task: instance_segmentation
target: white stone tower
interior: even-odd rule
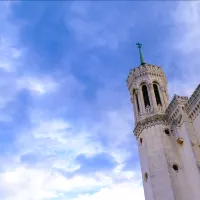
[[[141,44],[137,43],[139,49],[141,65],[139,67],[132,69],[127,79],[127,83],[131,98],[134,107],[135,125],[134,133],[137,139],[142,173],[144,190],[145,196],[145,200],[200,200],[200,134],[200,130],[196,130],[191,117],[187,110],[192,110],[187,97],[182,97],[175,95],[170,105],[167,88],[167,83],[165,75],[161,67],[145,63],[141,51]],[[196,93],[200,92],[200,87]],[[200,97],[197,103],[200,102]]]

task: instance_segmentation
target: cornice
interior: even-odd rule
[[[168,123],[164,114],[156,114],[156,115],[149,117],[137,123],[137,124],[134,130],[134,135],[138,138],[142,131],[147,128],[160,124],[167,125]]]

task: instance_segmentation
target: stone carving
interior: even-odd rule
[[[161,104],[158,104],[157,109],[158,107],[158,111],[162,112],[163,110],[163,108]]]
[[[151,83],[148,84],[148,89],[151,90],[153,90],[153,84]]]
[[[151,108],[148,104],[147,107],[145,109],[146,113],[150,113],[151,112]]]
[[[156,114],[158,115],[154,115],[150,117],[146,118],[143,120],[137,123],[137,124],[134,130],[134,135],[135,133],[136,137],[139,137],[140,133],[145,129],[149,127],[154,126],[158,124],[168,125],[168,123],[165,119],[165,116],[163,115]]]

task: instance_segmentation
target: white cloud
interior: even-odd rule
[[[199,40],[200,36],[200,2],[196,1],[189,1],[185,2],[178,2],[175,10],[171,14],[171,22],[174,26],[171,30],[171,37],[166,42],[167,45],[166,48],[168,52],[170,51],[171,56],[167,57],[170,59],[174,59],[173,64],[175,61],[178,66],[177,69],[169,63],[170,71],[174,73],[174,78],[169,81],[168,85],[168,89],[170,93],[170,97],[173,97],[174,93],[185,96],[189,96],[192,94],[199,83],[199,75],[200,71],[198,66],[200,65],[199,54],[200,56],[200,44]]]
[[[5,172],[0,173],[0,187],[6,191],[4,200],[41,200],[58,197],[63,193],[78,191],[90,191],[91,189],[105,187],[113,183],[105,179],[100,181],[99,181],[92,177],[80,176],[76,176],[71,178],[67,178],[60,174],[49,169],[40,169],[24,168],[23,166],[16,168]]]
[[[68,178],[50,169],[40,169],[26,168],[22,166],[19,166],[0,173],[0,186],[2,190],[7,193],[1,195],[4,195],[4,200],[42,200],[54,198],[63,199],[83,200],[87,199],[89,200],[110,199],[116,198],[121,199],[125,197],[127,199],[135,197],[139,200],[144,200],[143,191],[140,180],[133,177],[132,179],[115,184],[111,178],[103,174],[97,174],[92,177],[88,176],[75,176],[71,178]],[[84,193],[76,198],[68,198],[68,195],[74,192]],[[95,193],[89,194],[91,191],[98,191]],[[65,196],[62,198],[63,194],[64,192]]]
[[[52,78],[48,77],[39,77],[41,78],[25,76],[24,77],[20,77],[17,81],[17,88],[21,90],[22,89],[27,89],[35,94],[42,95],[50,92],[54,92],[57,89],[58,85]]]
[[[41,95],[50,92],[54,91],[57,87],[57,83],[53,79],[49,77],[42,77],[40,78],[32,76],[28,76],[24,71],[22,76],[20,72],[24,66],[27,58],[25,57],[26,53],[26,47],[22,47],[19,41],[19,31],[20,27],[12,23],[10,17],[12,13],[10,7],[13,4],[10,2],[0,2],[0,29],[1,33],[0,40],[0,84],[0,107],[2,111],[0,114],[0,122],[9,122],[13,120],[14,109],[9,112],[6,112],[3,110],[8,108],[9,103],[16,101],[17,96],[21,90],[26,88],[33,94]]]
[[[67,122],[62,120],[57,119],[53,119],[48,121],[43,121],[41,120],[32,131],[32,134],[36,140],[48,139],[52,141],[53,142],[53,146],[46,144],[46,150],[49,149],[57,151],[61,150],[65,150],[72,153],[76,155],[81,154],[85,154],[92,155],[98,153],[98,151],[102,151],[101,146],[89,140],[90,133],[80,129],[75,129],[75,127]]]
[[[112,155],[120,164],[112,171],[106,174],[100,172],[85,176],[78,176],[68,179],[60,174],[56,173],[55,169],[61,169],[67,172],[72,172],[78,169],[80,166],[74,161],[77,155],[82,154],[91,156],[105,151],[102,145],[95,141],[91,141],[90,138],[91,134],[98,134],[93,129],[89,130],[82,129],[82,127],[76,128],[70,123],[65,120],[56,118],[49,118],[45,114],[35,113],[33,115],[29,115],[32,117],[31,121],[34,125],[31,131],[27,132],[24,134],[20,135],[17,144],[20,148],[20,156],[31,152],[37,155],[53,156],[52,160],[45,160],[39,163],[35,169],[33,167],[32,169],[23,167],[12,169],[12,173],[7,171],[9,177],[27,177],[21,182],[12,183],[19,178],[13,180],[8,179],[8,184],[4,190],[8,190],[9,195],[6,200],[13,200],[15,195],[15,199],[25,200],[32,198],[31,200],[41,200],[48,198],[59,197],[59,200],[65,199],[70,200],[74,198],[67,196],[74,191],[77,193],[87,193],[84,195],[80,195],[76,200],[81,200],[86,198],[97,199],[101,196],[107,195],[111,197],[119,196],[120,197],[127,192],[131,195],[137,195],[139,199],[142,199],[143,192],[142,187],[137,181],[142,179],[136,175],[141,173],[135,170],[129,171],[122,171],[124,161],[130,154],[126,151],[118,150],[116,145],[111,149],[106,152]],[[124,125],[124,121],[126,121],[126,116],[112,115],[108,115],[108,118],[104,118],[103,126],[104,125],[108,126],[109,131],[113,130],[117,123],[113,123],[117,118],[123,119],[124,117],[123,123],[118,123],[118,135],[115,139],[116,144],[123,143],[124,139],[121,142],[120,139],[124,137],[124,130],[122,127],[129,125]],[[115,183],[115,179],[119,181],[123,180],[123,184],[119,184]],[[94,190],[98,192],[94,194],[89,194],[89,192]],[[39,176],[39,181],[34,178]],[[121,192],[118,193],[119,188],[121,188]],[[99,127],[103,124],[100,122]],[[133,180],[132,184],[128,183]],[[132,134],[131,137],[135,137]],[[120,111],[119,113],[124,113]]]
[[[91,194],[80,195],[78,198],[74,198],[73,200],[98,200],[107,199],[111,199],[122,200],[120,199],[132,200],[133,198],[139,200],[144,200],[144,198],[143,189],[140,184],[132,182],[133,183],[127,182],[129,183],[114,184],[113,186],[109,187],[102,188],[101,190],[91,195]]]
[[[36,164],[43,167],[45,166],[50,168],[61,169],[67,172],[72,172],[80,168],[79,164],[75,162],[76,157],[80,154],[91,156],[95,155],[103,151],[103,147],[97,142],[90,140],[90,133],[83,129],[74,127],[73,125],[65,120],[56,118],[48,119],[44,117],[34,115],[35,118],[31,120],[33,124],[33,128],[27,132],[25,132],[19,136],[15,146],[19,147],[19,151],[18,156],[33,154],[46,159],[45,161],[40,161]]]
[[[200,29],[199,25],[200,21],[200,2],[196,1],[193,1],[189,2],[179,2],[176,11],[173,15],[174,22],[178,28],[177,31],[178,36],[175,41],[174,48],[176,48],[180,51],[186,54],[192,53],[195,51],[200,50],[200,44],[199,40],[200,36]]]

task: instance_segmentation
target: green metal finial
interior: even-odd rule
[[[141,65],[146,63],[144,61],[144,60],[141,49],[142,45],[143,44],[137,43],[136,44],[138,47],[140,55],[140,59]]]

